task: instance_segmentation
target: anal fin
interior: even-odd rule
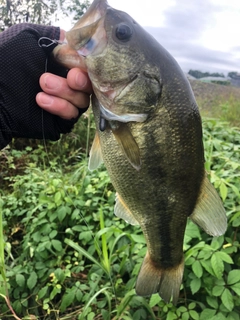
[[[128,223],[132,225],[139,225],[139,223],[136,219],[132,214],[131,212],[120,196],[116,192],[116,201],[114,209],[114,212],[116,216],[121,218],[125,220]]]
[[[208,179],[206,174],[205,174],[197,204],[194,211],[190,217],[191,220],[199,226],[207,233],[213,236],[219,236],[225,233],[227,226],[227,219],[224,207],[220,198],[217,192],[213,186]]]

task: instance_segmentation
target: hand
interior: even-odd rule
[[[64,119],[68,119],[69,120],[77,117],[79,113],[78,109],[88,108],[90,100],[90,95],[92,92],[92,88],[91,83],[86,73],[77,68],[73,68],[68,72],[67,79],[61,77],[50,73],[44,73],[40,78],[40,85],[43,91],[37,94],[36,99],[37,104],[42,108],[47,111],[51,113],[59,116]]]
[[[66,68],[59,65],[52,58],[51,53],[55,46],[53,45],[44,45],[43,41],[39,44],[39,38],[63,40],[65,36],[65,32],[54,27],[37,25],[24,23],[15,25],[5,31],[0,33],[0,102],[0,149],[4,147],[10,142],[12,138],[23,138],[46,139],[56,140],[60,138],[60,134],[70,132],[81,114],[85,111],[89,104],[89,96],[91,93],[91,84],[86,74],[79,69],[75,68],[70,70],[66,79],[67,72]],[[51,101],[46,101],[47,96]],[[45,72],[47,68],[48,73]]]

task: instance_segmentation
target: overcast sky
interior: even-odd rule
[[[203,71],[218,72],[222,72],[226,74],[230,71],[236,71],[240,72],[240,0],[169,0],[165,1],[155,0],[108,0],[109,5],[117,9],[122,10],[128,13],[150,33],[171,53],[178,62],[184,71],[191,69],[197,69]]]
[[[240,72],[240,0],[154,0],[107,0],[112,7],[127,12],[150,33],[173,55],[185,72],[189,71],[189,69],[197,69],[202,71],[219,72],[226,74],[230,71],[236,71]]]

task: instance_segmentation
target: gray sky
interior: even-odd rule
[[[197,69],[203,71],[218,72],[222,72],[226,74],[230,71],[236,71],[240,72],[240,0],[163,0],[108,0],[108,3],[113,7],[124,11],[128,13],[161,43],[174,57],[178,62],[184,71],[191,69]]]
[[[107,0],[112,7],[126,12],[130,15],[150,33],[169,51],[178,62],[185,73],[191,69],[196,69],[201,71],[218,72],[226,74],[231,71],[236,71],[240,72],[240,0]],[[71,21],[67,22],[65,18],[60,25],[65,30],[71,29]]]

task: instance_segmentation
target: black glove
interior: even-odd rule
[[[55,45],[47,47],[40,47],[38,42],[39,38],[44,37],[58,40],[60,36],[60,29],[55,27],[30,24],[18,24],[8,29],[0,34],[0,149],[4,147],[10,142],[13,137],[17,137],[43,139],[44,138],[54,140],[59,139],[61,133],[65,133],[70,132],[78,117],[71,120],[66,120],[42,110],[37,104],[35,100],[36,94],[41,91],[39,80],[40,76],[46,71],[62,76],[66,76],[67,70],[53,62],[49,54],[54,49]],[[47,60],[47,71],[46,68],[46,58]]]

